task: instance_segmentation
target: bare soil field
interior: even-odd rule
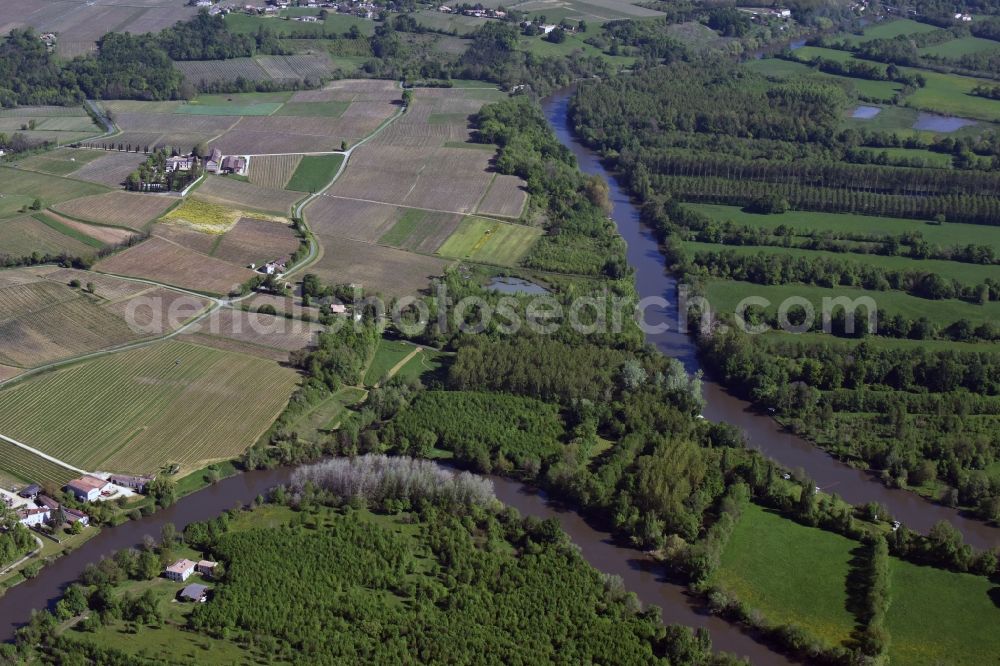
[[[108,306],[109,310],[123,319],[143,336],[161,336],[179,328],[210,305],[210,301],[165,288],[151,288],[132,298]]]
[[[375,242],[393,226],[400,215],[399,209],[393,206],[324,196],[316,198],[306,209],[305,213],[310,226],[316,234],[335,236],[370,242]]]
[[[79,241],[69,237],[44,224],[30,215],[24,215],[12,219],[0,220],[0,256],[23,257],[29,256],[36,252],[55,255],[65,253],[71,256],[93,255],[94,249]]]
[[[270,156],[257,156],[250,159],[248,169],[248,177],[251,183],[264,187],[275,189],[283,189],[302,160],[302,155],[272,155]]]
[[[331,82],[320,90],[297,91],[290,101],[297,102],[342,101],[388,101],[401,99],[401,90],[395,81],[372,79],[345,79]]]
[[[279,314],[299,317],[306,315],[316,321],[319,316],[319,309],[315,307],[309,307],[300,305],[297,298],[290,296],[279,296],[271,294],[257,293],[245,302],[252,310],[264,305],[268,305],[274,308]]]
[[[293,205],[304,196],[300,193],[261,187],[243,181],[210,175],[194,192],[197,198],[214,203],[231,206],[242,209],[249,208],[280,215],[288,215]]]
[[[221,239],[220,235],[206,233],[178,224],[165,221],[156,223],[150,230],[153,235],[167,240],[195,251],[210,256]]]
[[[220,294],[226,294],[253,276],[253,271],[199,253],[161,238],[153,237],[147,241],[97,263],[94,267],[96,271],[149,279],[201,292]]]
[[[83,270],[64,268],[58,268],[50,272],[46,272],[43,277],[47,281],[67,286],[73,280],[79,280],[82,285],[92,284],[95,288],[94,293],[99,297],[108,301],[114,302],[129,298],[143,292],[148,291],[151,287],[147,285]]]
[[[100,224],[124,227],[140,231],[153,220],[165,213],[167,209],[177,203],[178,199],[172,197],[122,192],[112,192],[75,199],[52,207],[56,211],[68,216]]]
[[[253,264],[259,265],[277,259],[287,260],[299,247],[301,240],[290,225],[272,221],[249,218],[241,218],[234,228],[226,233],[216,247],[211,256],[242,266]]]
[[[287,363],[290,356],[289,352],[271,347],[266,347],[229,338],[186,331],[178,338],[184,342],[223,351],[233,352],[248,356],[260,358],[283,364]]]
[[[379,293],[389,297],[410,294],[426,289],[431,278],[443,274],[445,267],[452,262],[440,258],[421,255],[392,248],[331,236],[319,236],[325,250],[322,259],[309,270],[328,283],[354,283],[362,285],[368,293]]]
[[[73,173],[73,177],[113,188],[123,186],[128,176],[134,171],[146,160],[147,156],[141,153],[109,152],[89,162]]]
[[[524,182],[516,176],[497,174],[486,195],[478,206],[477,212],[485,214],[513,218],[520,218],[528,199],[528,194],[524,187]]]
[[[288,352],[305,348],[313,342],[317,333],[325,328],[320,324],[283,317],[232,309],[222,309],[192,327],[192,332],[221,337]]]
[[[6,381],[15,377],[25,371],[23,369],[10,366],[0,365],[0,382]]]
[[[115,118],[116,124],[124,131],[142,131],[163,133],[180,132],[195,134],[201,134],[210,137],[223,132],[234,126],[240,120],[240,116],[203,115],[179,113],[149,113],[141,111],[138,112],[117,112]]]
[[[62,216],[52,211],[46,211],[45,215],[62,225],[107,245],[117,245],[126,242],[136,234],[128,230],[116,227],[103,226],[85,223]]]

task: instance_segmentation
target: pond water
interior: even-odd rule
[[[499,293],[510,294],[518,294],[541,295],[550,293],[549,290],[533,282],[524,279],[513,277],[501,277],[493,277],[485,288]]]
[[[919,113],[916,121],[911,129],[947,133],[953,132],[965,127],[977,124],[975,120],[959,117],[941,115],[923,111]]]
[[[851,113],[851,118],[860,119],[871,119],[878,115],[883,110],[879,107],[862,105],[858,105]]]

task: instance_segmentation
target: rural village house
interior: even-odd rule
[[[206,560],[200,560],[196,566],[196,571],[203,576],[213,576],[218,564],[217,562]]]
[[[169,579],[178,582],[186,581],[195,571],[196,563],[187,559],[181,559],[166,568],[164,572],[164,576]]]
[[[16,510],[16,515],[19,522],[26,527],[35,527],[43,524],[49,521],[51,517],[51,513],[49,509],[45,508],[22,508]]]
[[[155,477],[149,476],[117,475],[111,475],[108,480],[116,485],[131,489],[141,493],[145,493],[147,486]]]

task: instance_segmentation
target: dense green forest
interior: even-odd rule
[[[571,104],[572,119],[580,136],[610,159],[641,204],[643,219],[659,233],[672,268],[711,302],[716,281],[739,281],[753,295],[753,285],[822,288],[832,297],[843,287],[869,292],[881,307],[876,320],[865,319],[865,310],[834,309],[827,336],[753,335],[705,323],[703,308],[690,312],[706,364],[727,386],[761,406],[773,409],[782,422],[841,456],[881,472],[886,483],[911,487],[946,503],[973,508],[985,519],[1000,520],[1000,480],[991,471],[1000,457],[1000,352],[993,345],[967,349],[958,343],[995,343],[998,330],[985,309],[979,321],[936,313],[934,304],[965,302],[976,308],[990,308],[1000,296],[1000,272],[950,271],[952,265],[996,266],[996,249],[969,227],[968,242],[947,246],[928,243],[920,234],[920,224],[1000,224],[997,172],[858,164],[851,157],[859,147],[892,144],[890,133],[860,132],[842,126],[848,100],[837,83],[809,77],[779,82],[759,77],[738,66],[718,62],[676,66],[581,86]],[[835,214],[822,229],[795,222],[796,210],[911,218],[911,234],[881,232],[875,219],[868,233],[837,231]],[[742,207],[742,219],[764,219],[781,213],[790,223],[774,227],[741,224],[683,205],[689,201]],[[949,153],[957,147],[996,159],[996,136],[986,132],[983,138],[946,139],[938,149]],[[744,313],[746,322],[778,330],[776,314],[751,308]],[[890,345],[891,337],[907,341],[937,340],[957,343],[954,348]],[[892,313],[899,293],[911,297],[918,312]],[[791,326],[806,320],[806,312],[798,303],[788,310]],[[712,150],[720,145],[739,152],[723,158]],[[857,326],[849,331],[845,315],[857,315]],[[720,322],[731,322],[734,312],[719,312]]]
[[[526,519],[496,503],[491,491],[465,496],[431,493],[431,489],[467,482],[428,463],[362,459],[300,470],[300,481],[275,493],[271,503],[246,511],[234,510],[208,522],[191,524],[182,535],[166,528],[159,543],[150,539],[140,551],[123,551],[89,569],[56,606],[55,614],[41,613],[19,634],[18,655],[45,663],[182,663],[174,657],[159,657],[108,637],[123,625],[135,633],[170,630],[171,654],[180,655],[207,638],[238,648],[246,658],[256,654],[297,663],[369,662],[480,663],[631,663],[684,665],[737,663],[726,657],[714,656],[706,633],[661,624],[657,608],[642,609],[634,596],[623,589],[620,580],[591,569],[555,522]],[[212,579],[212,599],[180,611],[171,601],[180,584],[159,580],[137,594],[135,581],[147,581],[158,575],[160,564],[193,547],[220,562],[225,572]],[[68,630],[57,622],[85,615]],[[344,491],[353,482],[362,492]],[[413,490],[399,493],[402,483]]]

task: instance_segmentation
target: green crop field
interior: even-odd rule
[[[931,46],[925,47],[917,51],[922,55],[953,59],[968,55],[989,51],[1000,50],[1000,42],[972,36],[966,36]]]
[[[783,80],[805,75],[834,80],[849,84],[860,95],[868,99],[891,100],[895,94],[902,90],[902,84],[889,81],[876,81],[838,75],[819,71],[802,62],[798,62],[774,58],[767,58],[748,61],[744,66],[751,70],[770,78]]]
[[[768,215],[745,212],[741,207],[712,204],[685,204],[717,221],[729,221],[758,228],[773,229],[782,224],[796,230],[835,231],[860,234],[882,234],[899,236],[905,234],[917,232],[929,243],[945,247],[970,244],[987,245],[994,248],[1000,256],[1000,227],[957,223],[933,224],[920,220],[859,215],[802,211],[790,211],[785,213]],[[905,149],[897,149],[908,152],[919,152]],[[937,156],[940,154],[919,150]]]
[[[854,35],[838,35],[837,38],[844,38],[851,42],[856,44],[878,39],[892,39],[899,36],[931,32],[938,29],[936,26],[907,19],[901,19],[869,25],[865,28],[862,36]]]
[[[107,188],[91,183],[36,172],[26,171],[5,167],[0,167],[0,194],[4,195],[2,201],[9,195],[19,195],[30,198],[39,198],[45,206],[54,204],[85,196],[108,192]]]
[[[373,386],[383,380],[390,370],[419,348],[407,342],[382,339],[380,342],[375,354],[374,358],[365,375],[364,382],[366,386]]]
[[[799,626],[831,646],[842,644],[849,639],[856,620],[846,609],[846,580],[850,570],[851,552],[858,544],[836,534],[800,525],[754,505],[748,505],[722,554],[720,565],[709,582],[727,590],[754,609],[760,610],[770,624],[791,624]]]
[[[765,308],[771,314],[785,300],[792,297],[807,298],[815,308],[815,326],[820,326],[823,298],[835,298],[846,297],[853,300],[869,296],[876,304],[878,316],[882,318],[899,314],[911,319],[926,317],[936,324],[947,325],[964,318],[977,325],[989,321],[996,321],[1000,315],[1000,302],[993,301],[983,305],[976,305],[957,300],[930,300],[917,297],[898,291],[868,291],[860,288],[839,286],[831,288],[798,284],[774,285],[762,285],[745,282],[711,279],[706,281],[708,300],[716,311],[733,314],[739,302],[750,296],[766,298],[771,304]],[[866,315],[863,307],[859,312],[859,318]]]
[[[1000,101],[971,95],[972,89],[981,84],[994,85],[990,81],[921,69],[901,68],[908,74],[921,74],[926,80],[926,86],[917,89],[910,95],[906,97],[905,104],[914,108],[943,114],[996,122],[1000,120]]]
[[[8,476],[22,483],[37,483],[53,490],[60,488],[63,484],[79,475],[71,470],[56,464],[33,453],[8,442],[0,439],[0,472],[4,477]]]
[[[173,341],[101,357],[17,383],[0,392],[0,432],[83,469],[129,472],[151,472],[168,463],[178,463],[189,469],[204,461],[234,457],[255,441],[284,407],[297,382],[297,373],[272,361]]]
[[[282,102],[250,103],[212,104],[204,104],[196,101],[177,107],[175,113],[191,115],[248,116],[265,116],[272,115],[281,108]]]
[[[997,586],[986,578],[920,566],[893,559],[890,591],[891,602],[886,618],[886,627],[890,635],[889,655],[892,663],[910,666],[935,666],[939,664],[972,665],[992,663],[1000,652],[1000,632],[990,629],[1000,626],[1000,609],[997,602]]]
[[[303,34],[310,35],[318,33],[330,34],[334,33],[338,35],[349,31],[352,27],[356,27],[365,35],[372,35],[376,25],[374,21],[351,15],[331,12],[326,21],[313,23],[296,21],[275,17],[260,17],[234,12],[225,17],[227,28],[233,32],[247,34],[256,34],[262,27],[277,36],[298,35]],[[318,10],[310,9],[307,13],[318,14]]]
[[[328,185],[339,170],[344,159],[343,154],[332,154],[330,155],[306,155],[301,161],[286,186],[288,190],[303,192],[318,192]]]
[[[810,46],[804,46],[791,52],[797,60],[808,62],[817,57],[842,63],[850,61],[855,59],[853,53],[842,50],[829,48]]]
[[[970,264],[934,259],[914,259],[898,256],[884,256],[809,250],[779,247],[735,246],[695,242],[685,242],[684,246],[690,252],[713,251],[731,251],[741,255],[762,253],[769,254],[779,254],[812,258],[824,257],[840,263],[853,262],[861,264],[874,265],[889,270],[935,272],[946,278],[955,279],[969,285],[982,283],[988,278],[996,279],[997,266]]]
[[[65,148],[47,152],[20,161],[19,167],[25,169],[36,171],[58,176],[65,176],[79,169],[86,164],[107,154],[102,151]]]
[[[506,223],[484,218],[469,217],[464,219],[458,228],[438,250],[438,254],[448,257],[502,265],[516,265],[527,253],[542,234],[541,229]]]

